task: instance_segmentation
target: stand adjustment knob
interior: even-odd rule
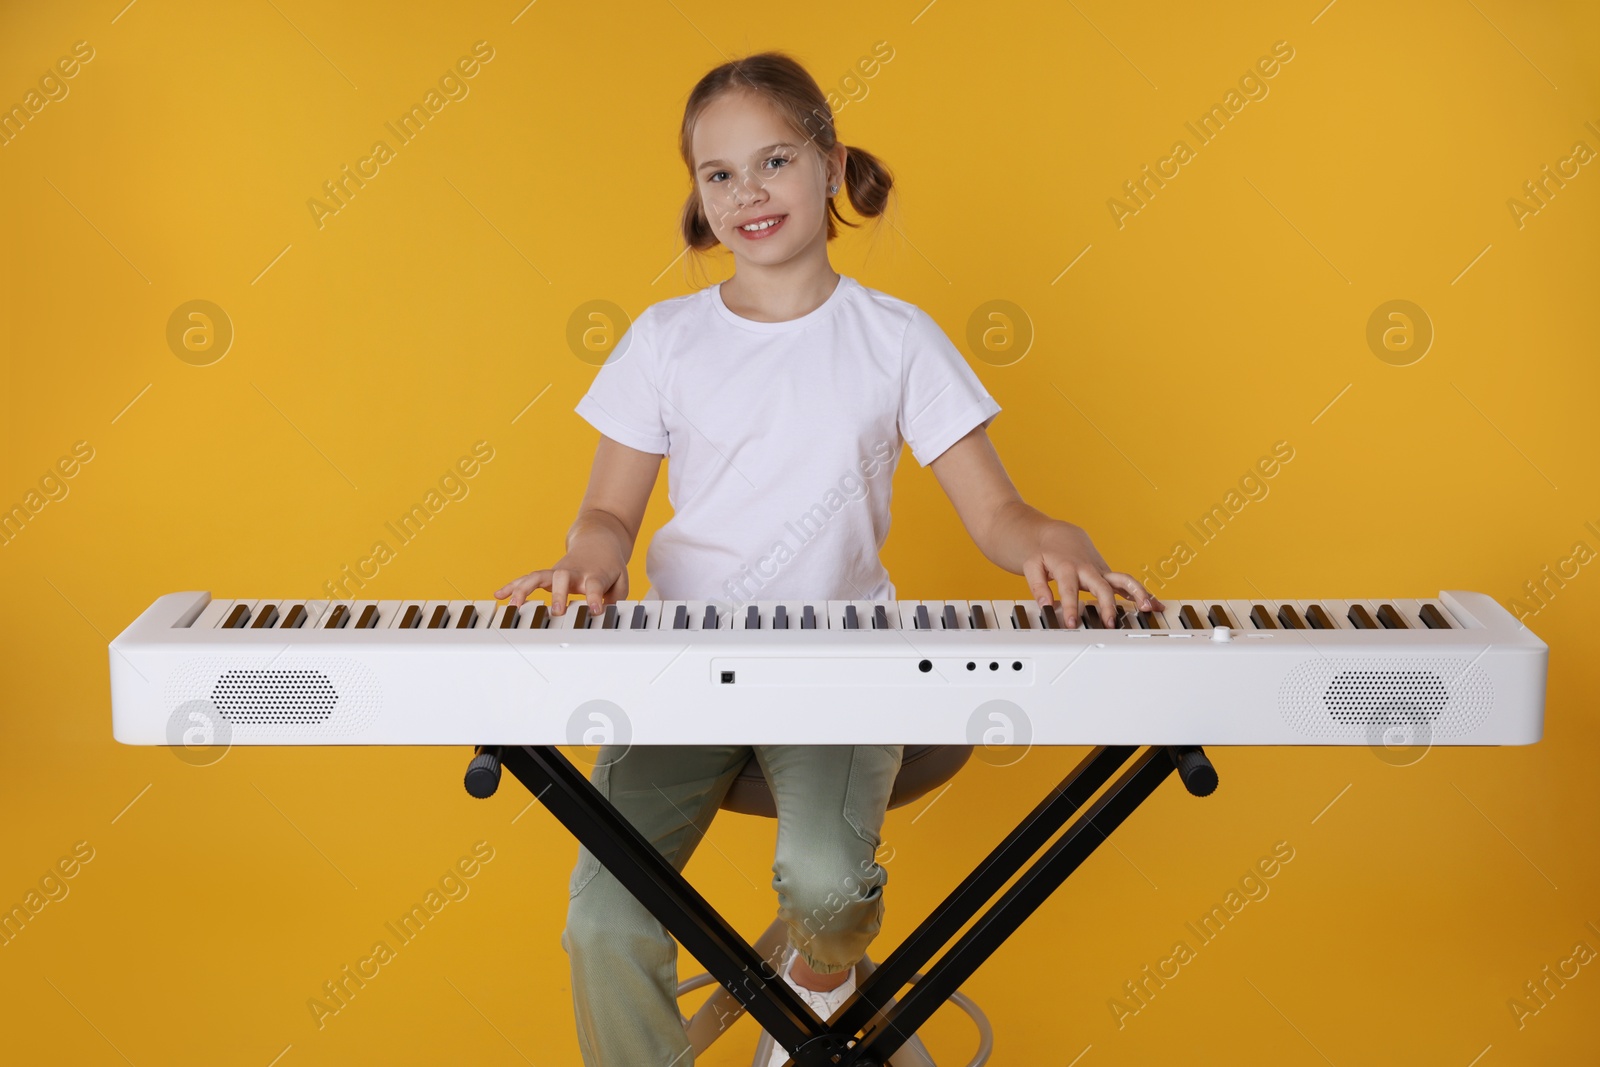
[[[1217,787],[1219,780],[1212,763],[1199,746],[1169,746],[1168,751],[1187,790],[1193,795],[1199,797],[1210,795]]]
[[[495,794],[500,783],[502,768],[499,746],[477,746],[464,778],[464,784],[467,792],[472,796],[479,799],[485,799]]]

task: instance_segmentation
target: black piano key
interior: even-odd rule
[[[714,605],[706,605],[701,628],[704,630],[714,630],[718,628],[718,615]]]
[[[1278,628],[1269,611],[1264,605],[1256,604],[1251,607],[1250,617],[1256,628],[1269,630]]]
[[[1013,609],[1013,625],[1015,629],[1024,630],[1031,628],[1031,624],[1025,609],[1021,604],[1016,604]]]
[[[1349,610],[1347,616],[1355,628],[1364,630],[1379,629],[1378,625],[1364,606],[1360,604],[1353,604]]]
[[[813,630],[817,628],[816,623],[816,615],[813,605],[808,604],[803,606],[802,615],[802,622],[801,629],[806,630]]]
[[[421,608],[417,605],[413,604],[407,606],[404,610],[398,628],[405,629],[417,628],[421,618]]]
[[[942,624],[943,628],[951,630],[959,629],[959,623],[956,610],[953,605],[947,604],[942,613]]]
[[[914,623],[916,629],[926,630],[931,629],[931,619],[926,604],[920,604],[915,608]]]
[[[576,607],[573,625],[573,629],[583,630],[589,628],[590,611],[589,604],[586,602],[580,604]]]
[[[474,604],[466,604],[457,618],[456,628],[475,628],[479,612]]]
[[[1100,629],[1105,628],[1099,614],[1097,605],[1093,603],[1085,603],[1080,606],[1080,615],[1084,629]]]
[[[688,629],[688,616],[686,604],[678,604],[675,608],[672,629],[677,630]]]
[[[1403,616],[1390,604],[1382,604],[1377,613],[1377,617],[1382,626],[1389,629],[1410,629],[1409,625]]]
[[[339,604],[333,609],[322,628],[335,629],[341,629],[349,623],[350,611],[347,605]]]
[[[296,604],[285,616],[279,629],[298,629],[304,624],[308,616],[302,604]]]
[[[849,630],[857,629],[859,628],[855,604],[846,604],[843,619],[843,628]]]
[[[1122,629],[1128,629],[1132,628],[1132,624],[1124,605],[1117,604],[1115,614],[1115,628]]]
[[[520,613],[518,607],[507,604],[500,618],[499,628],[504,629],[510,629],[515,628]]]
[[[1278,619],[1284,629],[1303,629],[1307,628],[1305,623],[1292,605],[1281,605],[1278,611]]]
[[[550,621],[553,617],[545,604],[541,603],[536,605],[530,621],[530,629],[540,630],[549,628]]]
[[[1042,626],[1043,629],[1059,629],[1063,628],[1058,617],[1053,604],[1046,604],[1041,607],[1040,611]]]
[[[1164,624],[1160,615],[1151,611],[1138,611],[1136,617],[1139,626],[1145,629],[1155,630],[1164,629]]]
[[[619,620],[617,605],[615,603],[606,605],[600,629],[614,629],[618,628]]]
[[[367,605],[363,610],[356,624],[355,629],[376,629],[379,618],[379,612],[376,605]]]
[[[278,617],[278,611],[276,605],[268,604],[258,614],[250,628],[263,628],[268,629],[272,628]]]
[[[1221,626],[1236,629],[1237,625],[1222,605],[1213,603],[1209,608],[1207,617],[1214,626]]]
[[[888,629],[889,627],[886,611],[886,606],[881,604],[874,607],[873,624],[873,629]]]
[[[779,604],[775,610],[772,628],[785,630],[789,629],[789,618],[785,605]]]
[[[971,621],[971,628],[977,630],[985,630],[989,629],[982,606],[977,604],[973,604],[970,609]]]
[[[246,605],[240,604],[233,607],[220,628],[226,629],[243,628],[250,617],[250,610]]]
[[[745,627],[747,630],[756,629],[760,629],[760,621],[759,608],[753,604],[748,607]]]
[[[1428,629],[1448,629],[1453,628],[1446,617],[1434,604],[1426,604],[1419,610],[1419,616]]]
[[[1196,630],[1207,628],[1192,605],[1185,604],[1180,610],[1179,617],[1185,628]]]
[[[636,604],[632,613],[630,620],[629,629],[636,630],[646,628],[648,617],[647,610],[643,604]]]
[[[427,625],[428,629],[443,628],[447,625],[449,617],[448,607],[445,605],[436,605]]]
[[[1314,604],[1306,609],[1306,618],[1312,629],[1319,629],[1334,630],[1339,628],[1320,604]]]

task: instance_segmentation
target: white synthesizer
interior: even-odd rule
[[[126,745],[181,745],[222,734],[230,744],[519,745],[649,744],[1506,745],[1534,743],[1542,737],[1548,646],[1486,594],[1444,590],[1437,599],[1173,600],[1160,612],[1118,611],[1105,621],[1087,601],[1073,630],[1032,600],[755,602],[732,609],[713,601],[619,601],[594,614],[579,600],[558,617],[539,601],[337,601],[214,599],[205,591],[162,595],[110,643],[113,736]]]

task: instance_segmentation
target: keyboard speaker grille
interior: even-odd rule
[[[357,661],[334,656],[299,657],[283,656],[250,657],[199,657],[183,664],[169,676],[167,697],[172,707],[199,700],[209,705],[230,730],[234,740],[295,739],[357,735],[374,721],[381,703],[381,690],[371,670]]]
[[[1494,705],[1492,680],[1473,660],[1430,658],[1370,660],[1320,657],[1300,663],[1287,674],[1279,690],[1279,710],[1285,722],[1296,732],[1309,737],[1372,741],[1392,732],[1440,738],[1469,735],[1485,722]]]

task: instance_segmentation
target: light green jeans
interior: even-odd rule
[[[880,929],[887,871],[875,861],[886,809],[904,746],[754,745],[753,752],[774,795],[778,821],[772,885],[793,946],[816,973],[834,973],[856,964]],[[570,958],[575,1019],[585,1067],[692,1067],[693,1059],[676,1000],[678,944],[657,919],[583,846],[569,884],[570,899],[564,941]],[[591,777],[594,786],[681,872],[709,827],[726,792],[752,752],[752,746],[604,746]]]

